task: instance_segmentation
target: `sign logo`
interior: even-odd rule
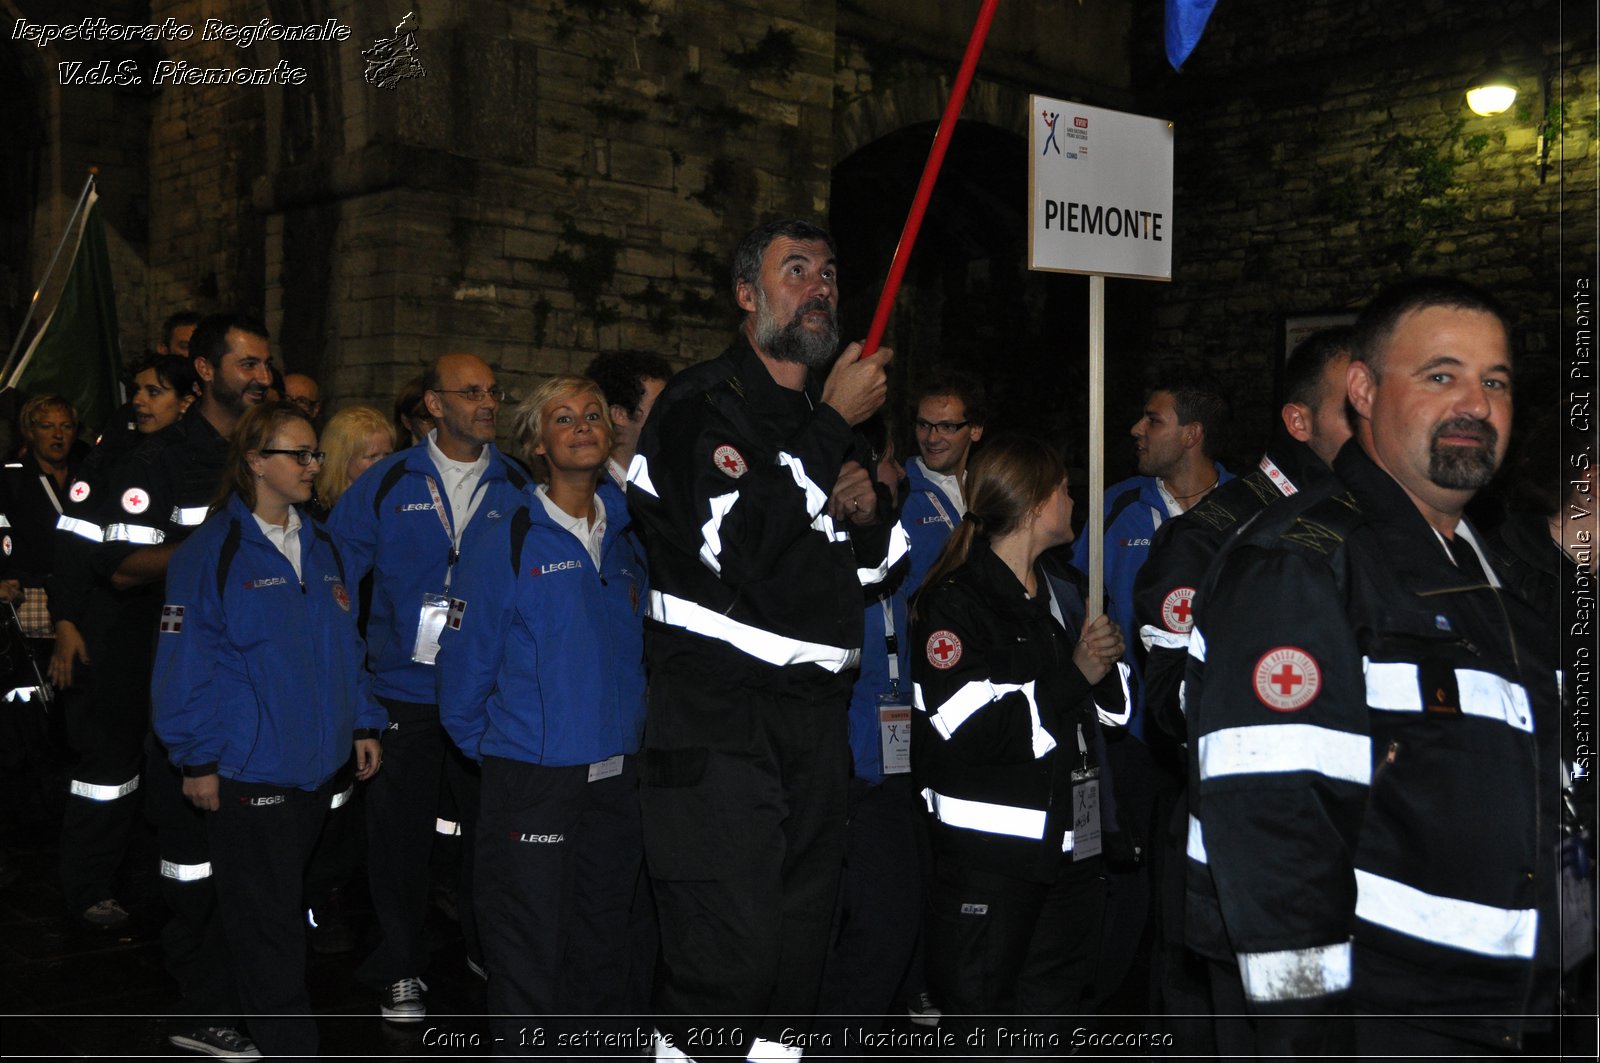
[[[69,491],[69,496],[72,501],[81,503],[89,497],[91,490],[90,485],[84,481],[80,480],[73,483]]]
[[[960,660],[962,649],[961,641],[955,633],[947,629],[941,629],[931,635],[926,645],[927,659],[933,667],[943,670],[951,668]]]
[[[1319,692],[1321,683],[1320,668],[1310,655],[1297,647],[1284,646],[1270,650],[1259,659],[1254,669],[1254,689],[1259,700],[1270,709],[1281,712],[1297,711],[1311,702]]]
[[[244,589],[259,589],[273,586],[284,585],[288,582],[286,578],[280,576],[278,577],[268,577],[252,580],[245,581],[243,585]]]
[[[1089,124],[1088,118],[1083,116],[1074,116],[1073,123],[1075,128],[1080,129],[1087,129]]]
[[[130,488],[121,495],[121,504],[125,511],[131,514],[140,514],[147,510],[150,504],[148,494],[139,488]]]
[[[731,478],[739,478],[748,471],[748,465],[740,453],[733,446],[724,444],[716,448],[713,453],[713,463],[722,471]]]
[[[348,613],[351,608],[351,601],[347,591],[342,582],[333,582],[331,590],[332,597],[342,610]]]
[[[1181,586],[1173,589],[1164,598],[1162,604],[1162,614],[1163,622],[1170,632],[1185,634],[1191,631],[1193,624],[1192,601],[1195,591],[1194,587]]]
[[[1048,133],[1041,155],[1048,155],[1052,147],[1059,156],[1061,149],[1056,139],[1056,124],[1060,116],[1059,112],[1051,112],[1047,110],[1040,113]]]
[[[183,605],[163,604],[159,628],[160,633],[180,633],[182,629],[185,609]]]

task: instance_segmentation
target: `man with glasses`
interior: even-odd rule
[[[917,392],[913,426],[918,455],[906,464],[907,496],[899,521],[911,539],[910,568],[903,586],[906,598],[915,593],[946,540],[965,514],[964,481],[971,450],[982,438],[986,416],[985,386],[974,375],[958,370],[942,370]]]
[[[284,400],[298,408],[319,431],[321,427],[320,415],[323,405],[320,396],[320,388],[315,378],[303,373],[286,373],[283,379]]]
[[[381,992],[380,1014],[392,1023],[420,1022],[426,1017],[422,976],[430,958],[424,929],[428,907],[429,857],[437,823],[442,778],[461,812],[462,872],[460,907],[470,963],[478,959],[469,900],[476,779],[466,759],[447,742],[439,720],[434,665],[442,625],[458,621],[471,604],[451,597],[451,583],[457,561],[472,539],[467,531],[477,513],[509,513],[519,505],[528,480],[495,446],[497,410],[505,397],[490,366],[475,355],[456,353],[439,357],[423,374],[423,402],[436,425],[421,444],[391,455],[356,480],[334,509],[328,524],[341,548],[351,585],[374,574],[367,647],[374,694],[390,714],[382,741],[384,769],[366,792],[369,886],[382,940],[357,971],[358,978]]]
[[[264,401],[272,365],[268,332],[258,320],[243,314],[214,314],[201,319],[189,340],[190,356],[202,395],[172,431],[149,435],[94,489],[82,480],[68,492],[102,492],[94,520],[75,528],[80,535],[98,525],[103,541],[91,562],[98,576],[119,592],[118,608],[95,661],[93,699],[139,697],[141,718],[147,719],[155,633],[162,618],[167,566],[176,547],[206,519],[223,477],[231,434],[247,409]],[[208,1054],[248,1058],[258,1052],[227,1018],[239,1008],[217,912],[204,816],[182,796],[182,778],[152,735],[147,742],[145,773],[129,782],[145,791],[145,812],[157,827],[162,897],[174,914],[161,933],[167,965],[179,982],[186,1012],[211,1017],[177,1027],[168,1036],[174,1046]],[[75,787],[74,793],[94,801],[107,787]]]

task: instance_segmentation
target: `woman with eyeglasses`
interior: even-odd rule
[[[648,593],[643,547],[635,538],[624,496],[604,470],[613,438],[605,398],[591,380],[564,374],[545,383],[518,407],[512,426],[538,481],[521,508],[485,515],[469,527],[456,585],[465,604],[458,629],[444,632],[438,658],[440,719],[460,749],[483,765],[473,893],[488,973],[488,1005],[503,1052],[540,1051],[517,1035],[523,1016],[621,1015],[643,1004],[628,1000],[629,915],[644,860],[635,765],[645,719],[642,616]]]
[[[932,813],[935,867],[927,957],[930,989],[957,1034],[978,1015],[1037,1035],[1065,1039],[1067,1017],[1082,1012],[1098,951],[1107,888],[1099,844],[1101,785],[1095,753],[1097,726],[1126,724],[1129,710],[1120,631],[1105,615],[1086,623],[1081,591],[1070,570],[1041,559],[1047,549],[1072,541],[1071,503],[1063,461],[1046,443],[1012,435],[992,442],[972,459],[965,484],[968,511],[945,545],[912,606],[911,672],[915,686],[911,754],[913,774]]]
[[[329,802],[331,779],[354,755],[357,778],[370,778],[379,768],[381,751],[377,736],[386,716],[368,691],[364,655],[339,554],[326,531],[302,511],[322,458],[311,422],[294,406],[262,404],[251,408],[238,422],[226,464],[225,492],[204,524],[175,551],[169,566],[152,684],[153,726],[183,778],[183,796],[205,813],[213,876],[234,978],[254,1038],[265,1055],[316,1055],[317,1035],[305,982],[305,929],[300,910],[302,876]]]

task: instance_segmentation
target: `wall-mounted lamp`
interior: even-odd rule
[[[1496,71],[1487,73],[1476,79],[1466,92],[1466,101],[1470,110],[1481,116],[1492,116],[1503,112],[1511,107],[1517,96],[1517,89],[1513,81],[1503,73]]]

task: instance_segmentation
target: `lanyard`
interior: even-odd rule
[[[888,673],[890,680],[890,694],[899,694],[898,648],[890,596],[880,599],[879,603],[883,611]]]
[[[464,532],[465,520],[459,529],[452,529],[451,523],[437,485],[433,477],[425,474],[425,479],[433,501],[433,507],[447,537],[452,544],[447,559],[447,568],[443,589],[448,593],[453,572],[453,565],[459,560],[461,536]],[[475,498],[478,491],[483,489],[486,485],[484,478],[480,477],[471,497]],[[470,498],[467,509],[470,513],[472,503]]]
[[[50,481],[50,477],[46,474],[41,474],[39,479],[47,495],[59,516],[63,514],[63,508]]]
[[[931,489],[925,492],[941,519],[950,530],[954,530],[954,524],[944,507],[939,498],[939,492],[935,489]]]

